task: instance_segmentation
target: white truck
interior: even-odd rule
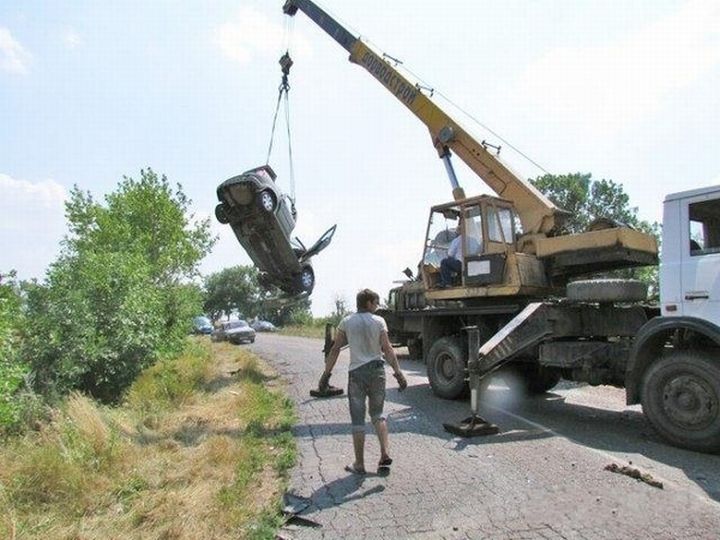
[[[535,364],[538,369],[559,373],[565,379],[625,387],[627,404],[642,403],[644,413],[660,435],[674,445],[705,452],[720,452],[720,185],[667,195],[664,203],[662,245],[660,264],[660,308],[645,305],[642,283],[619,280],[590,280],[568,283],[566,298],[529,304],[485,343],[481,344],[478,329],[468,328],[468,367],[473,415],[461,426],[470,436],[484,382],[492,371],[509,368],[516,362]]]

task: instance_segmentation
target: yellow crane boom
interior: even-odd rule
[[[433,144],[444,163],[453,189],[455,200],[465,199],[465,195],[457,180],[450,159],[452,150],[499,196],[513,202],[526,234],[549,234],[556,228],[563,212],[531,184],[517,175],[482,144],[476,140],[412,82],[407,79],[394,65],[371,49],[369,45],[351,33],[311,0],[286,0],[283,11],[291,17],[301,10],[345,49],[350,53],[349,61],[363,67],[429,128]]]

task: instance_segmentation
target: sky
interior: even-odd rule
[[[362,68],[347,62],[347,53],[302,13],[290,20],[282,13],[283,0],[134,1],[125,2],[0,0],[0,274],[15,268],[20,279],[43,278],[66,231],[63,203],[74,184],[101,200],[125,175],[135,177],[148,166],[184,187],[197,217],[213,216],[218,183],[265,162],[280,77],[279,58],[288,46],[295,63],[290,73],[290,109],[298,237],[308,246],[333,224],[339,225],[332,244],[313,261],[317,280],[311,304],[314,315],[330,314],[338,297],[353,305],[356,292],[368,286],[385,296],[405,267],[415,268],[420,258],[430,206],[452,200],[450,184],[424,125]],[[720,182],[720,2],[655,0],[447,0],[441,4],[414,0],[320,0],[321,4],[351,31],[401,61],[426,86],[434,89],[439,104],[479,139],[503,145],[500,157],[524,177],[582,172],[621,183],[643,220],[660,220],[664,195]],[[228,227],[211,220],[219,240],[200,266],[204,275],[250,261]],[[281,124],[270,160],[282,189],[291,192],[287,141]],[[468,195],[492,192],[457,159],[456,170]]]

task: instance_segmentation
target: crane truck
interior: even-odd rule
[[[301,10],[349,53],[349,61],[364,68],[428,128],[433,146],[444,164],[452,189],[453,201],[431,206],[418,275],[390,292],[387,308],[382,311],[394,343],[408,346],[411,356],[424,359],[431,388],[438,397],[455,400],[470,391],[472,416],[456,426],[455,433],[474,435],[482,390],[492,372],[514,373],[529,393],[545,393],[563,378],[595,385],[608,384],[626,388],[627,404],[642,403],[645,414],[659,433],[673,444],[702,451],[720,451],[720,316],[716,314],[720,291],[715,283],[720,252],[720,188],[669,195],[665,204],[663,261],[661,265],[661,308],[646,305],[646,285],[634,280],[589,280],[577,278],[618,269],[658,264],[658,249],[655,237],[605,219],[595,221],[583,233],[565,234],[561,226],[565,213],[502,161],[490,144],[477,140],[437,104],[426,91],[403,74],[394,60],[374,50],[311,0],[286,0],[282,10],[291,17]],[[462,268],[451,285],[441,287],[439,266],[454,236],[462,236]],[[454,153],[496,194],[467,197],[456,176],[452,160]]]

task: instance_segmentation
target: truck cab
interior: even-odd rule
[[[668,317],[691,317],[708,321],[720,327],[720,281],[719,277],[720,261],[720,187],[711,187],[667,195],[664,203],[663,224],[663,251],[660,264],[661,302],[662,315]]]

